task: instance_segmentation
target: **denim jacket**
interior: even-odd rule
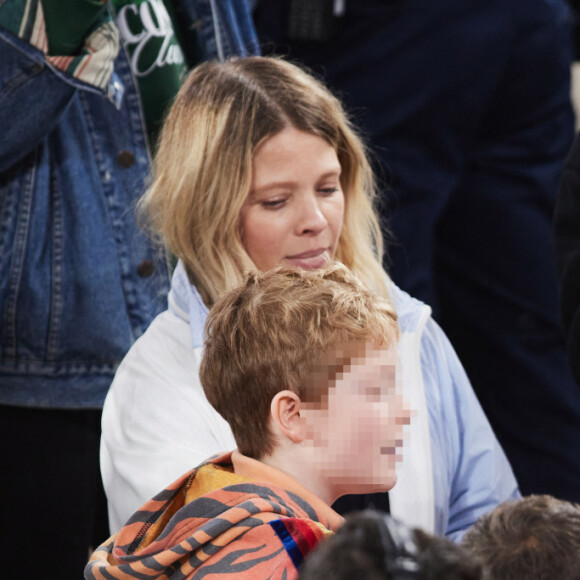
[[[6,28],[2,12],[15,4],[8,0],[0,4],[0,404],[68,408],[100,408],[117,366],[135,339],[143,333],[156,314],[165,309],[168,286],[167,266],[162,251],[156,250],[137,226],[134,204],[142,192],[151,163],[138,95],[125,52],[121,48],[103,85],[87,82],[59,66],[21,32],[15,35]],[[196,29],[200,52],[205,59],[258,53],[258,47],[245,0],[174,0],[184,29]],[[36,9],[39,2],[20,0]]]

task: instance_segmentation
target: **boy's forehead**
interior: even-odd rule
[[[366,366],[375,364],[380,365],[392,366],[397,364],[398,360],[397,349],[394,345],[387,346],[381,345],[368,341],[360,341],[360,342],[341,344],[329,348],[318,365],[315,365],[315,370],[327,369],[329,365],[349,367],[356,366]],[[347,372],[351,369],[345,368],[344,371]]]
[[[324,386],[331,389],[340,381],[347,379],[353,380],[363,386],[368,383],[375,385],[378,379],[384,387],[395,382],[398,357],[396,346],[379,346],[373,342],[362,342],[343,344],[330,348],[320,362],[313,369],[312,378],[315,384],[320,381],[318,385],[324,392]]]

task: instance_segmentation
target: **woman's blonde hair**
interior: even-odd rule
[[[240,213],[251,187],[253,153],[258,145],[289,126],[322,138],[335,149],[342,168],[341,185],[345,195],[345,216],[335,258],[345,264],[367,284],[388,297],[388,293],[381,263],[383,249],[381,231],[373,209],[375,183],[364,145],[349,121],[341,104],[323,84],[297,66],[279,58],[265,57],[230,59],[223,63],[205,62],[191,72],[180,90],[164,124],[154,164],[152,185],[140,201],[140,208],[146,212],[152,227],[171,251],[183,261],[191,282],[195,284],[206,304],[211,305],[220,293],[242,283],[248,271],[257,269],[243,247],[239,225]]]

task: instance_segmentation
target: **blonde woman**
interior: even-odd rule
[[[155,231],[180,260],[173,277],[168,310],[160,315],[133,347],[120,366],[105,403],[100,464],[108,497],[111,528],[115,532],[139,506],[177,477],[213,454],[236,447],[229,426],[206,401],[198,376],[206,314],[219,293],[241,282],[250,269],[266,270],[284,262],[304,268],[319,268],[330,260],[339,260],[396,306],[401,333],[399,350],[404,394],[416,412],[404,450],[404,459],[395,488],[389,493],[390,511],[410,525],[456,538],[480,516],[502,501],[520,495],[511,468],[481,409],[461,365],[443,332],[430,317],[430,308],[406,295],[391,282],[381,266],[382,250],[381,233],[372,207],[376,188],[365,149],[339,103],[322,84],[297,67],[280,59],[255,57],[220,63],[204,63],[192,72],[179,93],[167,119],[155,161],[153,181],[141,204]]]

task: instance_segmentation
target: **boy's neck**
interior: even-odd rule
[[[274,468],[289,476],[328,505],[332,505],[336,498],[333,495],[332,491],[322,478],[319,470],[315,469],[299,447],[296,453],[294,449],[288,449],[282,450],[278,447],[273,453],[260,459],[261,462]]]
[[[269,463],[252,459],[235,451],[230,454],[235,473],[252,480],[267,483],[279,487],[300,497],[310,505],[318,515],[320,523],[335,531],[343,524],[343,518],[330,507],[329,503],[319,496],[314,489],[307,487],[306,482],[303,477],[297,477],[277,462]],[[268,460],[273,459],[269,456]]]

